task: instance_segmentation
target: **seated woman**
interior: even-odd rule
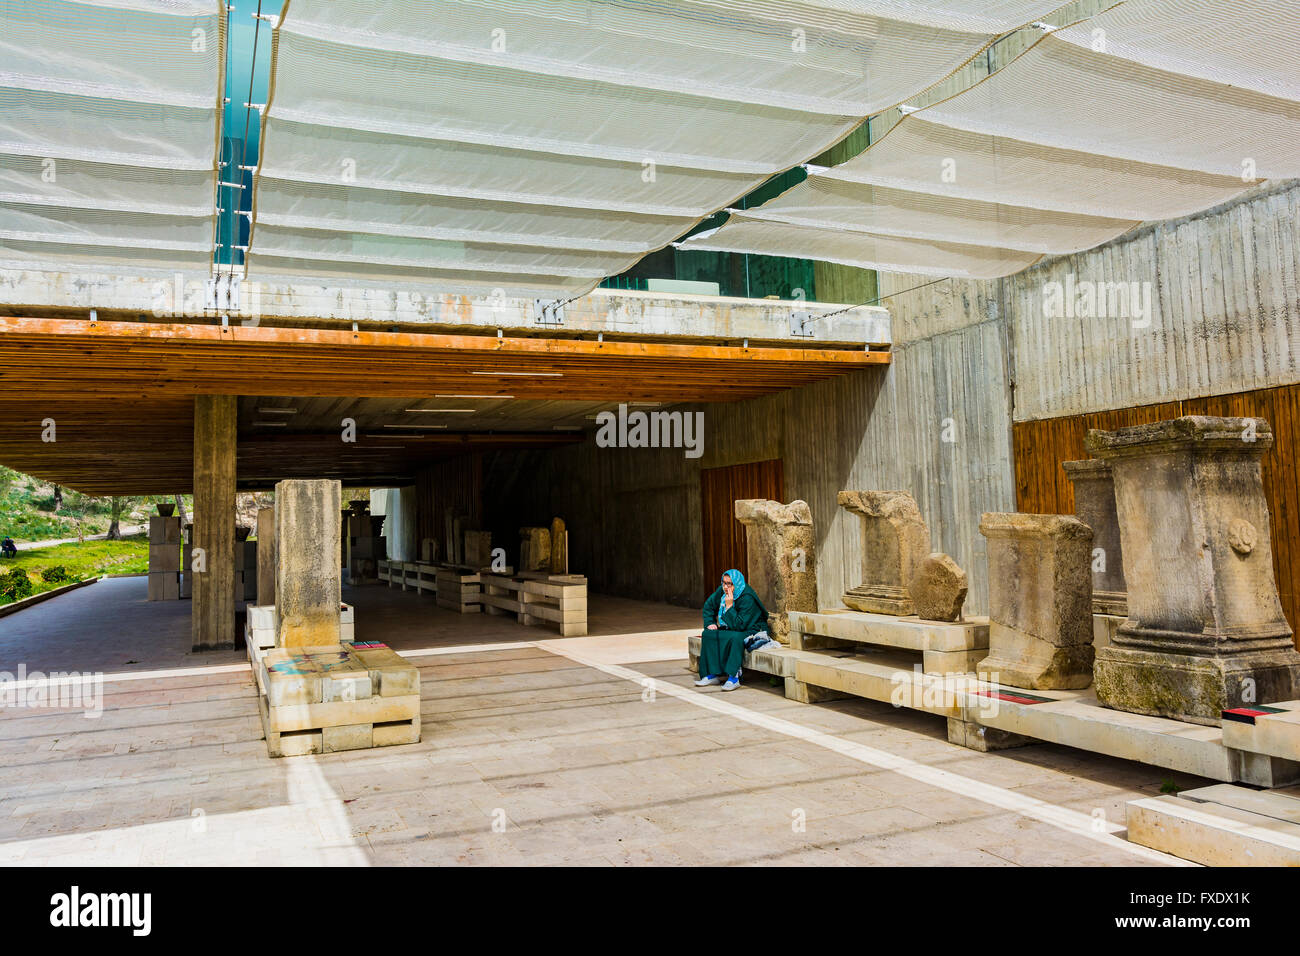
[[[702,613],[704,627],[699,658],[700,679],[695,682],[696,687],[723,683],[723,674],[727,678],[722,690],[729,691],[739,687],[745,640],[756,633],[766,630],[768,613],[759,598],[746,584],[744,577],[738,570],[733,569],[724,573],[721,586],[706,600]]]

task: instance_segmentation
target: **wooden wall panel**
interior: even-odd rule
[[[701,470],[702,549],[704,573],[704,587],[709,590],[716,588],[724,572],[733,568],[748,576],[745,528],[734,516],[734,501],[746,499],[765,499],[784,501],[783,463],[779,459]]]
[[[482,520],[482,454],[474,453],[437,462],[417,472],[416,493],[416,550],[424,538],[432,538],[439,542],[439,554],[442,555],[445,532],[445,509],[452,506],[459,515],[468,516],[477,526]]]
[[[1274,445],[1263,457],[1262,468],[1264,488],[1269,510],[1275,574],[1282,605],[1292,629],[1300,632],[1300,469],[1296,466],[1300,452],[1300,385],[1291,385],[1059,418],[1014,423],[1015,482],[1017,507],[1021,512],[1071,514],[1074,510],[1073,491],[1060,462],[1088,458],[1083,441],[1089,428],[1112,429],[1189,415],[1262,417],[1267,420],[1273,429]]]

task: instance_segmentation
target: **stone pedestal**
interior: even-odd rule
[[[815,540],[811,512],[806,502],[797,500],[787,505],[767,499],[743,499],[735,501],[735,517],[746,529],[746,548],[749,586],[753,587],[769,611],[768,625],[771,636],[783,643],[789,643],[789,611],[817,612],[818,606],[815,555]]]
[[[908,616],[915,612],[908,590],[913,576],[930,551],[929,531],[910,493],[898,491],[839,491],[837,503],[861,519],[861,583],[843,595],[844,605],[860,611]]]
[[[549,569],[551,545],[549,527],[520,527],[520,572],[528,572]]]
[[[1080,689],[1091,684],[1094,658],[1090,568],[1092,533],[1088,526],[1071,516],[1006,513],[984,513],[979,527],[987,542],[990,589],[990,654],[976,668],[981,679],[999,684],[1030,689]]]
[[[465,564],[476,570],[489,567],[491,560],[491,533],[486,531],[468,530],[464,532],[464,542]]]
[[[1113,474],[1128,593],[1128,617],[1096,659],[1096,690],[1099,701],[1115,709],[1218,725],[1223,709],[1295,699],[1300,662],[1276,592],[1268,515],[1259,461],[1273,441],[1270,425],[1262,419],[1190,416],[1111,432],[1092,430],[1085,442],[1090,453],[1109,461]]]
[[[1101,615],[1127,615],[1127,598],[1121,541],[1111,469],[1106,461],[1098,459],[1062,462],[1062,467],[1074,487],[1075,515],[1093,530],[1093,613]]]
[[[314,647],[339,644],[341,595],[340,581],[333,544],[339,537],[341,483],[336,480],[284,480],[275,485],[276,560],[275,603],[279,629],[277,647]]]

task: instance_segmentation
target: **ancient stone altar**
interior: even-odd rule
[[[1094,657],[1091,600],[1091,529],[1073,516],[1008,513],[984,513],[979,528],[987,539],[990,592],[990,654],[978,665],[977,672],[982,680],[1020,688],[1043,689],[1085,688],[1091,683]]]
[[[1091,430],[1085,443],[1090,453],[1108,461],[1113,472],[1128,592],[1128,616],[1109,645],[1097,652],[1096,693],[1101,702],[1116,709],[1217,725],[1224,709],[1296,698],[1300,661],[1278,598],[1273,569],[1268,508],[1263,492],[1260,459],[1273,442],[1271,427],[1264,419],[1191,416],[1112,431]]]
[[[788,643],[789,611],[818,611],[815,557],[815,542],[811,512],[806,502],[799,500],[787,504],[765,499],[743,499],[735,501],[735,517],[746,529],[746,548],[749,582],[769,610],[769,634],[783,643]]]
[[[861,525],[861,583],[844,594],[842,599],[848,607],[861,611],[906,616],[915,612],[908,590],[913,576],[930,551],[929,531],[910,493],[899,491],[839,491],[837,501],[840,506],[859,516]]]
[[[1127,599],[1122,549],[1111,468],[1103,459],[1062,462],[1062,467],[1073,485],[1075,500],[1075,515],[1093,530],[1093,613],[1103,615],[1127,615]]]

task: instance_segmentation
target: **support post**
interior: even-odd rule
[[[237,417],[236,396],[195,396],[193,458],[194,480],[194,529],[191,562],[194,573],[192,596],[192,650],[197,651],[232,649],[235,645],[234,583],[235,579],[235,517]]]

